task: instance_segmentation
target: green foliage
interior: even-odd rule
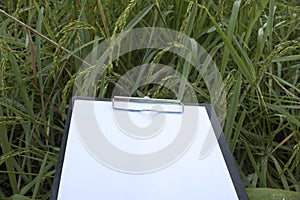
[[[272,200],[280,200],[284,199],[291,200],[296,200],[300,199],[300,192],[295,192],[284,190],[277,189],[263,188],[248,188],[247,191],[250,200],[267,200],[265,199]]]
[[[179,31],[193,38],[209,52],[220,71],[227,90],[228,114],[224,129],[230,148],[233,153],[244,183],[249,188],[277,188],[279,194],[297,196],[296,192],[287,194],[288,190],[300,192],[300,58],[300,14],[299,1],[269,0],[231,0],[207,1],[177,0],[172,1],[162,0],[144,1],[138,0],[124,1],[80,0],[48,1],[44,0],[12,1],[1,0],[0,9],[24,23],[17,23],[10,17],[1,12],[0,17],[0,96],[0,199],[48,199],[58,157],[60,143],[65,121],[67,104],[71,96],[75,76],[84,59],[92,49],[94,44],[122,31],[140,27],[163,27]],[[195,90],[200,102],[210,102],[209,95],[202,77],[187,63],[173,54],[155,50],[140,50],[120,57],[102,77],[97,93],[98,97],[110,97],[114,85],[120,76],[133,67],[148,62],[158,62],[172,66],[187,78]],[[161,98],[176,98],[166,89],[155,84],[138,89],[134,95],[141,96],[145,95]],[[261,190],[248,189],[249,197],[267,199],[269,194],[277,191],[265,189]],[[180,92],[183,97],[185,84],[181,84]],[[170,77],[166,77],[166,81],[175,81]]]

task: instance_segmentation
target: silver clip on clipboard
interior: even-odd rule
[[[115,96],[112,100],[112,104],[114,109],[132,111],[151,111],[156,112],[177,113],[183,113],[184,109],[184,105],[182,104],[180,100],[162,99],[152,99],[148,97],[141,98],[135,97],[134,97]]]

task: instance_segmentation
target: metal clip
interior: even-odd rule
[[[135,97],[134,97],[115,96],[112,100],[112,104],[114,109],[122,110],[135,111],[151,111],[156,112],[177,113],[182,113],[184,110],[184,106],[181,102],[180,100],[162,99],[152,99],[148,97],[141,98]]]

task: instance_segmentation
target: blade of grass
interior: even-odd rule
[[[253,155],[248,143],[246,142],[244,142],[246,151],[248,156],[253,168],[254,168],[255,172],[255,173],[259,178],[259,180],[263,183],[260,185],[263,185],[263,187],[267,187],[267,186],[266,182],[261,173],[259,169],[259,167],[256,161],[256,160]]]
[[[150,4],[150,5],[146,7],[135,16],[127,25],[124,29],[124,31],[126,31],[132,29],[140,22],[141,22],[142,19],[151,11],[154,6],[154,4]]]
[[[296,200],[300,199],[300,194],[299,192],[295,192],[278,189],[264,188],[248,188],[246,189],[250,200],[267,200],[265,199],[272,200],[284,200],[282,199],[291,200]]]
[[[230,20],[227,28],[227,32],[226,37],[228,38],[228,42],[232,43],[233,34],[234,36],[234,31],[238,22],[238,15],[241,2],[242,1],[239,0],[235,1],[232,9],[231,14]],[[224,49],[224,51],[221,68],[221,76],[223,76],[225,71],[225,69],[227,65],[229,57],[229,53],[230,53],[228,48],[227,45]]]
[[[36,60],[38,72],[40,72],[42,71],[41,52],[41,39],[40,37],[36,37]],[[37,31],[41,33],[42,29],[43,16],[44,12],[44,8],[42,7],[39,12],[37,24]],[[43,78],[41,74],[39,73],[40,75],[38,77],[39,84],[39,88],[42,94],[44,91],[43,82]],[[41,98],[42,104],[43,105],[44,105],[43,98]]]
[[[161,19],[162,20],[165,27],[166,28],[168,28],[168,25],[164,16],[161,10],[160,5],[158,1],[158,0],[153,1],[155,2],[155,7],[157,10]]]
[[[10,143],[7,137],[7,128],[4,126],[0,125],[0,139],[3,156],[4,155],[10,154],[8,153],[11,152],[11,148]],[[10,184],[10,186],[15,194],[18,193],[17,181],[16,178],[15,174],[11,173],[8,173]],[[12,159],[14,158],[8,158],[5,162],[5,164],[8,172],[9,171],[14,171],[13,163],[16,162]],[[2,106],[0,106],[0,116],[3,116],[3,113]]]
[[[35,182],[35,186],[33,192],[32,199],[35,200],[39,190],[43,175],[44,175],[45,169],[46,164],[48,160],[47,161],[48,156],[47,152],[46,154],[40,168],[39,175],[38,174],[37,178]]]
[[[256,78],[255,74],[255,70],[251,66],[247,66],[243,60],[239,55],[238,53],[225,34],[218,23],[216,22],[215,18],[214,18],[206,7],[199,4],[196,5],[199,7],[205,10],[216,29],[223,40],[225,44],[229,49],[233,58],[238,66],[238,67],[247,80],[251,85],[254,84]]]
[[[278,176],[281,180],[282,183],[285,190],[289,190],[290,188],[288,184],[287,180],[284,174],[282,174],[283,171],[277,159],[271,154],[267,155],[271,158],[276,168],[278,175]]]
[[[286,142],[293,136],[298,132],[294,131],[290,134],[279,143],[271,152],[271,154],[272,154]]]
[[[263,12],[265,7],[267,6],[268,0],[260,0],[260,7],[259,5],[257,9],[254,5],[255,15],[256,16],[252,18],[250,22],[248,28],[247,26],[247,31],[244,41],[244,45],[247,46],[248,46],[251,35],[253,31],[253,29],[262,13]],[[247,20],[249,20],[248,18]]]
[[[294,116],[292,115],[284,109],[279,105],[271,104],[267,104],[267,105],[269,108],[274,110],[278,112],[283,116],[289,121],[294,124],[298,127],[300,127],[300,120],[297,119],[297,116]]]
[[[101,0],[97,0],[97,5],[101,16],[102,22],[104,26],[104,29],[106,34],[106,38],[108,38],[110,36],[109,29],[108,27],[106,18],[103,7],[102,2]]]
[[[238,73],[237,77],[238,76],[232,92],[233,93],[228,109],[228,113],[226,118],[228,119],[226,124],[225,127],[225,135],[228,141],[231,141],[233,132],[234,122],[234,118],[235,120],[237,113],[239,105],[240,107],[240,103],[239,101],[241,88],[242,82],[242,78]]]
[[[276,58],[271,61],[273,62],[284,62],[293,61],[300,60],[300,55],[288,55],[290,56],[285,56]]]
[[[255,61],[258,62],[258,61],[263,54],[263,51],[267,43],[267,51],[270,53],[272,51],[273,47],[273,39],[272,35],[273,31],[274,15],[275,11],[274,0],[269,0],[269,13],[267,21],[267,23],[260,29],[259,30],[258,35],[259,33],[258,39],[259,39],[258,43],[259,47],[258,51],[256,51]],[[267,30],[263,31],[263,29],[264,28]]]
[[[47,18],[43,17],[43,19],[41,23],[42,23],[46,30],[48,35],[49,35],[49,38],[53,41],[55,41],[55,35],[53,31],[54,30],[51,30],[49,22]],[[44,14],[44,11],[51,10],[51,7],[50,7],[48,2],[47,2],[42,6],[45,6],[41,8],[43,8],[43,12],[41,9],[39,5],[36,1],[33,1],[34,6],[37,10],[39,14],[39,16],[41,12]],[[37,31],[41,33],[41,30],[37,30]],[[48,19],[52,20],[52,18],[50,18]]]
[[[20,93],[23,99],[25,106],[26,109],[31,117],[34,117],[34,114],[32,108],[31,100],[30,100],[28,95],[29,93],[22,79],[22,74],[20,70],[19,66],[15,57],[12,53],[9,53],[8,58],[12,66],[16,79],[17,84],[20,90]]]
[[[234,152],[239,139],[240,133],[241,135],[241,130],[245,119],[246,113],[246,111],[244,110],[241,115],[237,124],[236,127],[232,141],[229,143],[231,152]]]

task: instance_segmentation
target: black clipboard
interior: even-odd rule
[[[229,177],[232,182],[232,187],[236,193],[237,199],[247,200],[248,198],[244,185],[241,179],[225,138],[213,108],[210,104],[202,104],[196,105],[192,105],[184,105],[187,106],[192,106],[201,107],[205,109],[207,113],[209,119],[214,132],[218,137],[217,144],[220,149],[226,165],[229,175]],[[61,187],[64,180],[63,174],[64,172],[65,161],[68,159],[66,151],[67,147],[69,145],[69,137],[71,122],[74,115],[74,106],[78,101],[85,102],[105,102],[109,104],[113,105],[113,100],[107,99],[101,99],[82,97],[73,97],[69,106],[68,115],[66,123],[65,130],[62,140],[60,154],[52,187],[50,198],[52,200],[61,199],[63,198],[59,198],[64,189]],[[226,186],[221,187],[216,184],[211,190],[216,192],[226,190]],[[98,195],[92,199],[104,199],[111,200],[106,197],[101,195],[101,188],[96,192]],[[72,189],[76,197],[82,191],[78,190],[70,184],[68,184],[71,192]],[[113,171],[117,174],[125,173],[114,169],[110,169],[106,165],[105,168]],[[75,184],[80,184],[80,187],[89,187],[88,183],[74,183]],[[142,176],[141,174],[132,174],[133,177]],[[78,174],[73,174],[75,181]],[[119,192],[112,189],[109,191],[117,193]],[[123,194],[123,199],[127,199],[126,194]],[[200,189],[196,187],[191,189],[198,190]],[[203,190],[207,190],[209,188],[202,188]],[[138,190],[133,188],[133,192]],[[225,196],[221,199],[227,199]],[[212,178],[215,174],[211,174]],[[111,189],[115,186],[111,185]],[[128,194],[133,200],[134,198]],[[199,199],[199,197],[195,197],[195,199]],[[181,199],[179,194],[178,196],[180,200]],[[211,166],[212,169],[215,166]],[[145,180],[149,181],[149,179],[145,179]],[[216,199],[215,197],[210,199]],[[100,163],[98,167],[101,165]],[[80,162],[80,160],[77,161]],[[165,168],[168,169],[168,167]],[[101,177],[101,175],[98,176]]]

